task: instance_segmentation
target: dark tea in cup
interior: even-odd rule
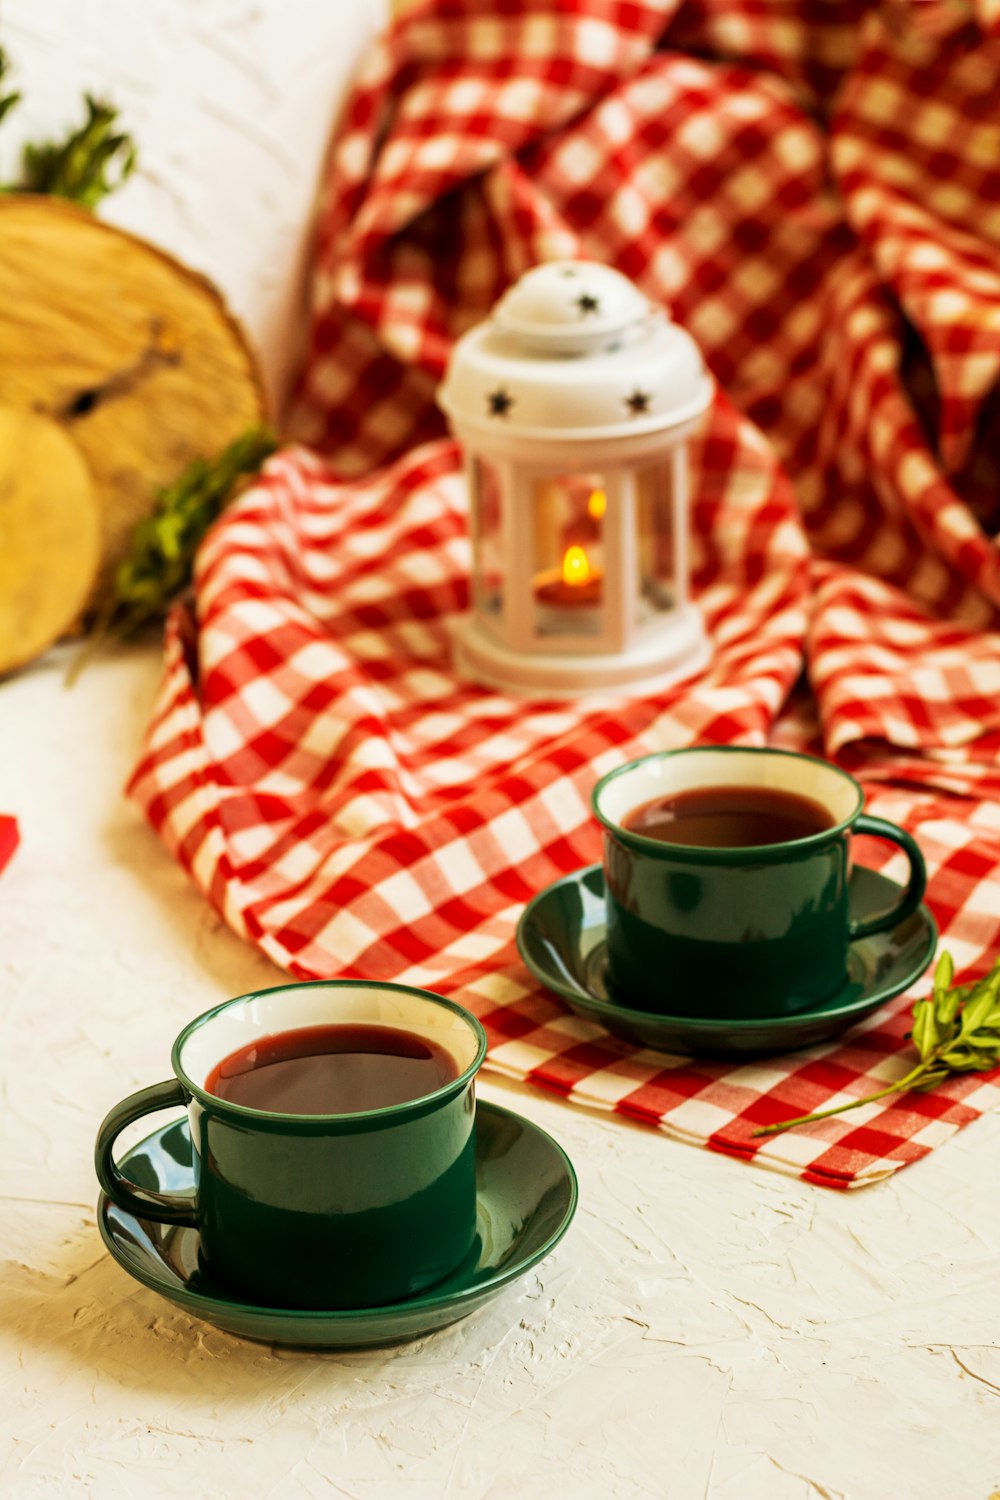
[[[248,1108],[293,1115],[336,1115],[378,1110],[432,1094],[462,1071],[454,1055],[439,1042],[401,1028],[343,1023],[308,1027],[267,1036],[235,1050],[212,1068],[204,1085],[211,1094]]]
[[[833,820],[827,808],[812,798],[777,787],[745,785],[694,787],[652,798],[624,815],[621,826],[635,833],[670,844],[708,848],[739,848],[770,845],[808,838],[830,827]]]

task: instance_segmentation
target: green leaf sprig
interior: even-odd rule
[[[69,199],[90,210],[125,181],[136,167],[137,153],[131,137],[114,127],[120,111],[85,93],[87,117],[83,125],[69,134],[65,141],[25,145],[22,156],[22,178],[13,190],[54,195]]]
[[[945,951],[936,964],[931,995],[914,1003],[912,1031],[909,1035],[921,1060],[902,1078],[876,1093],[830,1108],[763,1127],[753,1132],[754,1137],[766,1136],[854,1109],[894,1094],[912,1090],[928,1091],[954,1074],[985,1071],[1000,1065],[1000,957],[989,973],[975,983],[953,986],[954,967],[951,955]]]
[[[0,121],[19,101],[22,95],[18,92],[4,94],[3,89],[4,79],[9,70],[9,65],[7,57],[2,47],[0,47]]]
[[[159,492],[152,513],[135,525],[128,554],[117,568],[104,624],[107,633],[123,637],[134,635],[141,627],[163,614],[171,600],[190,582],[195,552],[206,531],[222,511],[239,478],[255,473],[277,445],[276,435],[267,427],[253,427],[242,434],[213,460],[199,458],[190,463],[175,482]]]
[[[87,641],[71,663],[66,676],[67,685],[74,683],[87,663],[109,638],[127,639],[164,614],[169,604],[190,583],[196,550],[205,533],[231,497],[238,480],[256,472],[277,445],[276,435],[267,427],[249,428],[213,460],[195,459],[172,484],[159,491],[153,512],[133,528],[129,551],[116,570],[108,596],[97,608]]]

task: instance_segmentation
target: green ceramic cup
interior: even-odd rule
[[[98,1131],[95,1154],[96,1173],[109,1199],[137,1218],[198,1228],[201,1257],[211,1275],[260,1305],[325,1309],[376,1307],[403,1300],[439,1282],[468,1255],[476,1239],[475,1110],[474,1078],[486,1054],[486,1034],[476,1018],[457,1005],[427,991],[377,982],[331,981],[281,986],[232,999],[189,1022],[172,1047],[173,1078],[135,1093],[112,1108]],[[207,1092],[205,1082],[217,1062],[258,1039],[295,1029],[340,1023],[397,1027],[435,1041],[452,1055],[455,1077],[424,1097],[361,1113],[321,1115],[277,1114],[234,1104]],[[186,1105],[194,1154],[196,1188],[193,1195],[150,1191],[126,1180],[112,1159],[115,1140],[124,1128],[147,1113]]]
[[[896,824],[863,813],[863,791],[851,776],[824,760],[792,752],[736,747],[707,747],[652,754],[604,775],[593,791],[592,807],[604,830],[608,973],[615,992],[625,1003],[659,1013],[740,1020],[803,1012],[832,994],[847,981],[850,943],[894,928],[918,907],[926,885],[925,864],[916,842]],[[831,825],[810,836],[780,843],[734,848],[681,846],[650,838],[623,827],[623,819],[646,802],[694,788],[727,785],[783,789],[822,804]],[[862,921],[850,917],[848,898],[851,833],[871,835],[899,844],[909,858],[909,878],[895,906]]]

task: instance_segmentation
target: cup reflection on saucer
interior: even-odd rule
[[[475,1149],[477,1234],[468,1256],[434,1287],[400,1301],[371,1308],[301,1308],[251,1300],[205,1273],[200,1261],[197,1229],[181,1225],[167,1225],[134,1215],[102,1195],[97,1212],[99,1230],[112,1257],[133,1278],[191,1315],[235,1335],[272,1344],[328,1349],[388,1347],[435,1332],[477,1311],[550,1254],[569,1229],[577,1205],[577,1184],[573,1168],[563,1149],[537,1125],[497,1105],[481,1101],[477,1110]],[[195,1163],[188,1121],[183,1119],[162,1126],[123,1157],[122,1167],[129,1177],[149,1190],[164,1193],[194,1190]]]
[[[932,915],[924,904],[894,928],[850,943],[846,981],[818,1004],[803,1012],[767,1017],[694,1017],[672,1009],[675,997],[665,975],[659,1011],[640,1009],[611,984],[607,961],[606,897],[603,868],[597,863],[555,881],[529,902],[517,925],[517,947],[525,965],[538,982],[561,999],[580,1017],[635,1045],[674,1055],[685,1054],[709,1057],[748,1058],[796,1050],[829,1041],[910,987],[927,969],[937,946],[938,932]],[[859,919],[875,915],[900,898],[900,885],[883,875],[858,865],[850,874],[848,896],[851,915]]]

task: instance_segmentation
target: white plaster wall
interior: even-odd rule
[[[142,235],[208,276],[219,287],[258,350],[272,395],[280,398],[286,387],[302,326],[302,283],[313,207],[323,160],[340,105],[358,62],[387,17],[388,0],[0,0],[0,43],[6,50],[23,101],[0,127],[0,181],[15,177],[22,141],[61,136],[84,118],[83,92],[109,98],[121,111],[121,122],[136,140],[140,162],[134,175],[100,208],[101,217]]]

